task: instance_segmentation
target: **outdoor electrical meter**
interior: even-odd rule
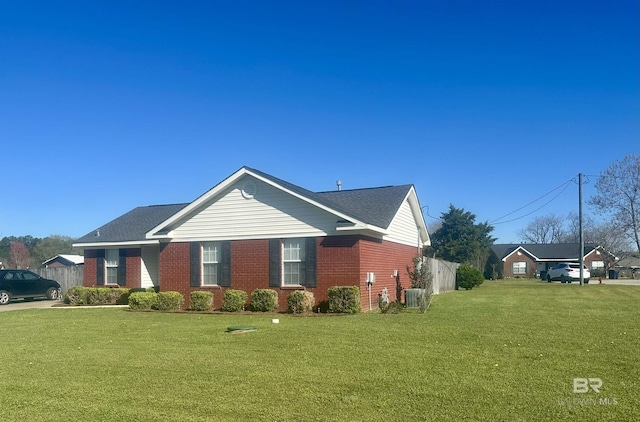
[[[366,284],[370,285],[374,283],[375,283],[375,274],[372,272],[367,272]]]

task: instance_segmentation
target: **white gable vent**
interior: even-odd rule
[[[241,191],[244,198],[249,199],[253,198],[254,196],[257,192],[257,186],[252,182],[248,182],[243,185],[243,186]]]

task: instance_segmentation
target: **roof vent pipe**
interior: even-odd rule
[[[342,181],[341,180],[337,180],[336,183],[338,190],[339,191],[341,191],[342,183]]]

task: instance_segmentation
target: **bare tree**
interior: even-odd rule
[[[545,216],[534,218],[526,227],[518,232],[523,242],[540,244],[553,243],[560,243],[564,236],[563,221],[561,217],[552,214]]]
[[[10,245],[10,258],[11,262],[15,268],[20,269],[24,269],[29,268],[31,259],[29,252],[27,248],[24,243],[20,242],[12,242]]]
[[[631,238],[640,253],[640,156],[630,153],[621,160],[617,160],[606,169],[599,177],[595,185],[597,194],[589,199],[588,203],[593,206],[599,214],[612,216],[627,237]]]
[[[596,244],[603,247],[608,252],[615,256],[615,258],[603,254],[603,261],[605,264],[606,268],[611,268],[615,262],[615,259],[623,259],[629,255],[632,249],[632,246],[629,238],[625,236],[620,226],[613,221],[594,226],[589,232],[588,237],[585,234],[585,238],[588,239],[588,243]]]
[[[562,237],[561,242],[566,243],[579,243],[579,232],[580,228],[579,215],[574,212],[570,212],[567,217],[566,229]],[[598,239],[594,239],[594,232],[598,226],[590,216],[583,216],[583,234],[585,243],[599,243]]]

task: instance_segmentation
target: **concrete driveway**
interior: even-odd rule
[[[41,308],[48,308],[63,302],[56,300],[34,299],[33,301],[25,301],[18,299],[12,301],[6,305],[0,306],[0,312],[16,310],[24,309]]]
[[[601,284],[622,285],[631,285],[640,286],[640,279],[603,279]],[[598,284],[599,281],[596,279],[591,279],[589,283]]]

